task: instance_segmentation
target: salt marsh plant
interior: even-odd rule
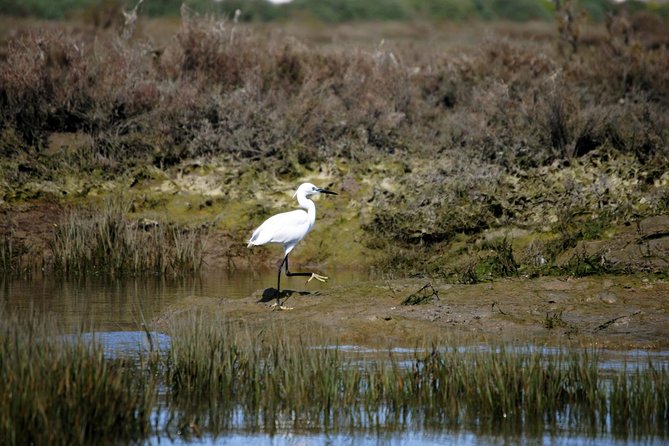
[[[628,376],[618,375],[613,377],[611,384],[611,392],[610,397],[611,405],[617,407],[617,411],[611,413],[613,432],[621,436],[641,436],[643,432],[657,432],[666,437],[669,433],[669,382],[667,378],[668,371],[664,368],[657,369],[651,365],[643,372],[636,371]]]
[[[479,239],[489,231],[513,226],[547,237],[558,234],[556,209],[573,209],[591,217],[606,215],[596,232],[586,219],[575,219],[576,228],[590,226],[581,237],[601,237],[605,230],[643,217],[663,214],[666,209],[666,161],[669,154],[669,64],[666,27],[659,18],[653,26],[635,26],[644,17],[614,17],[606,29],[584,25],[577,42],[574,28],[560,23],[560,35],[549,25],[525,27],[489,23],[467,26],[468,32],[455,37],[437,27],[414,24],[389,32],[366,25],[332,43],[323,31],[302,39],[300,31],[249,26],[183,10],[182,23],[169,39],[162,35],[122,39],[114,32],[56,25],[7,34],[0,53],[0,153],[7,155],[0,164],[0,194],[7,203],[68,192],[71,175],[87,184],[133,174],[133,187],[146,187],[137,168],[149,165],[169,170],[202,159],[224,164],[233,181],[222,186],[223,197],[251,198],[249,180],[267,192],[284,183],[326,167],[335,178],[363,185],[355,199],[364,204],[356,224],[361,240],[380,255],[365,256],[386,274],[448,275],[456,263],[450,247],[463,236]],[[554,271],[552,258],[542,255],[547,265],[532,270],[534,274]],[[242,223],[255,212],[244,205],[236,209]],[[510,262],[498,265],[503,275],[515,274],[514,262]],[[574,47],[567,56],[557,48],[567,42]],[[241,229],[238,225],[227,228],[232,233]]]
[[[25,272],[26,263],[25,259],[27,251],[27,248],[16,241],[12,230],[10,232],[0,236],[0,275],[5,275],[10,276],[19,275],[23,272]]]
[[[287,327],[279,325],[260,329],[244,324],[221,323],[203,316],[191,315],[175,324],[167,378],[172,394],[172,409],[178,415],[173,419],[180,427],[217,432],[240,427],[265,430],[325,428],[329,430],[428,429],[474,425],[485,431],[538,432],[566,423],[588,435],[603,433],[668,436],[667,390],[669,373],[666,369],[646,368],[631,376],[623,369],[605,377],[599,369],[596,352],[560,350],[551,353],[540,349],[490,348],[454,348],[446,342],[423,346],[406,355],[392,354],[364,357],[351,355],[322,339],[289,336]]]
[[[447,339],[403,351],[368,350],[363,352],[338,346],[334,340],[313,333],[312,327],[285,326],[280,323],[262,326],[225,321],[194,313],[184,314],[169,326],[172,341],[167,355],[140,355],[140,360],[109,356],[101,347],[77,335],[62,336],[63,331],[41,321],[25,322],[0,311],[0,441],[4,444],[87,444],[100,439],[111,442],[137,442],[154,433],[186,435],[218,434],[239,429],[265,432],[323,430],[330,432],[461,429],[474,427],[480,433],[504,433],[540,436],[553,429],[566,426],[578,435],[611,435],[623,438],[669,438],[669,371],[666,366],[642,365],[630,373],[627,369],[600,370],[596,351],[500,346],[454,346]],[[155,426],[152,419],[163,420]]]
[[[149,433],[151,412],[154,402],[154,381],[135,361],[106,358],[101,347],[84,341],[76,335],[58,336],[63,333],[43,321],[24,321],[6,314],[0,307],[0,443],[7,445],[41,444],[66,445],[89,444],[100,439],[122,441],[138,441]]]
[[[201,229],[190,229],[171,224],[162,224],[155,222],[145,225],[130,221],[126,216],[130,206],[122,200],[107,200],[99,212],[88,213],[82,210],[70,213],[60,224],[55,225],[51,247],[54,270],[67,275],[92,274],[106,274],[110,275],[131,274],[178,274],[199,272],[203,264],[203,259],[206,242],[206,232]]]

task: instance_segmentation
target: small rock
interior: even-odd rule
[[[611,292],[601,292],[596,296],[603,302],[609,304],[613,304],[618,302],[618,298],[615,293]]]

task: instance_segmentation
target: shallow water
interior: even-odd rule
[[[568,426],[539,427],[541,434],[515,433],[491,435],[490,430],[478,430],[476,426],[465,426],[454,430],[446,427],[441,432],[430,429],[417,430],[391,429],[388,433],[382,430],[370,432],[353,430],[347,433],[338,433],[293,431],[289,420],[273,434],[248,430],[244,424],[244,414],[240,412],[231,423],[232,428],[218,435],[206,433],[198,437],[181,437],[169,420],[171,414],[163,407],[158,407],[153,415],[153,425],[157,434],[142,442],[148,445],[211,445],[215,444],[238,445],[305,445],[318,444],[341,445],[357,444],[364,445],[421,445],[454,444],[471,446],[484,445],[527,444],[556,445],[645,445],[666,444],[661,438],[618,438],[607,432],[601,432],[596,435],[576,432]],[[129,332],[109,332],[87,333],[77,338],[89,342],[97,341],[104,349],[105,355],[111,358],[120,356],[139,357],[150,350],[165,352],[170,349],[171,338],[163,333]],[[629,351],[598,350],[598,366],[603,372],[625,370],[629,372],[645,368],[652,363],[654,367],[669,367],[669,351],[658,351],[650,352],[637,350]],[[316,349],[337,349],[353,360],[348,364],[366,367],[371,362],[386,359],[392,356],[396,365],[410,367],[416,363],[411,359],[425,350],[406,348],[376,349],[354,345],[336,346],[315,346]],[[524,347],[508,347],[520,354],[540,353],[547,356],[561,354],[561,349],[526,346]],[[456,351],[464,353],[492,351],[488,345],[454,347]],[[165,389],[158,391],[164,395]]]
[[[5,279],[0,281],[0,304],[4,304],[6,310],[24,316],[34,314],[47,314],[57,318],[67,325],[82,326],[97,331],[126,331],[140,329],[143,321],[148,321],[159,315],[168,307],[189,296],[199,296],[229,298],[243,298],[262,290],[276,287],[276,272],[269,270],[259,272],[230,272],[204,275],[198,278],[159,278],[155,277],[104,279],[93,277],[67,280],[50,277],[27,279]],[[326,286],[367,280],[367,275],[351,271],[336,271],[326,285],[314,280],[305,286],[303,278],[282,278],[282,288],[302,289],[315,293]]]
[[[669,351],[663,350],[656,351],[636,350],[627,351],[606,349],[597,349],[598,368],[603,372],[624,371],[630,372],[644,370],[650,366],[669,368]],[[353,359],[359,357],[361,361],[368,361],[372,359],[381,359],[388,358],[390,354],[398,365],[413,366],[413,359],[417,353],[426,353],[426,349],[400,347],[387,349],[378,349],[355,345],[342,345],[338,346],[325,346],[313,348],[338,349]],[[567,352],[567,350],[554,347],[527,345],[523,346],[507,346],[506,350],[521,354],[539,353],[543,356],[552,356]],[[499,350],[498,346],[493,349],[487,345],[467,345],[469,346],[449,347],[438,349],[438,351],[447,352],[456,351],[462,353],[480,352],[485,353]],[[579,351],[572,348],[570,352]]]
[[[171,338],[166,334],[155,332],[133,331],[115,331],[109,332],[101,331],[99,332],[87,332],[80,335],[74,335],[66,336],[65,340],[73,342],[96,343],[102,347],[105,357],[110,358],[130,358],[138,360],[145,356],[148,352],[168,352],[171,346]]]
[[[266,434],[250,433],[233,433],[229,435],[216,437],[205,437],[197,439],[188,439],[156,437],[150,439],[144,444],[151,445],[167,445],[171,446],[192,445],[200,445],[204,446],[215,445],[242,446],[250,445],[287,446],[328,445],[334,446],[353,445],[370,446],[374,445],[407,446],[455,445],[470,446],[523,444],[528,445],[561,446],[612,446],[635,445],[662,445],[667,443],[662,441],[649,439],[639,440],[623,440],[607,437],[588,438],[581,436],[572,436],[566,432],[557,432],[536,437],[520,436],[494,436],[469,432],[450,432],[426,433],[406,432],[386,434],[382,433],[376,434],[301,434],[287,433],[271,436]]]
[[[272,270],[260,273],[246,272],[211,274],[198,279],[167,279],[153,278],[105,280],[90,278],[79,280],[60,280],[53,278],[41,278],[30,280],[6,280],[0,283],[0,304],[8,311],[27,317],[33,314],[47,314],[75,327],[83,327],[86,332],[81,339],[100,343],[108,357],[127,356],[138,357],[149,350],[168,351],[171,339],[165,334],[151,333],[151,344],[142,325],[143,321],[149,321],[180,300],[193,295],[210,297],[245,298],[264,289],[275,286],[276,276]],[[535,436],[525,434],[491,435],[489,431],[483,432],[472,426],[456,430],[408,432],[407,431],[330,433],[318,432],[294,432],[287,428],[272,435],[261,432],[247,432],[243,425],[216,437],[206,433],[201,437],[181,437],[176,431],[171,437],[164,433],[165,413],[159,409],[154,415],[154,424],[160,433],[148,439],[145,444],[184,445],[188,444],[267,445],[303,445],[320,444],[343,445],[355,444],[368,445],[386,444],[391,445],[460,444],[464,445],[503,444],[582,445],[664,444],[660,439],[644,438],[639,440],[614,438],[608,435],[592,437],[567,429],[540,433]],[[639,350],[625,351],[599,350],[599,366],[603,371],[634,370],[646,367],[652,362],[656,366],[669,367],[669,351],[649,351]],[[418,350],[409,348],[375,349],[354,345],[323,346],[313,348],[339,348],[345,355],[363,362],[372,359],[388,358],[390,353],[401,365],[404,357],[408,367]],[[337,272],[327,285],[312,282],[305,288],[303,279],[281,279],[285,287],[296,289],[307,289],[313,293],[325,286],[364,281],[368,278],[354,272]],[[529,353],[537,349],[548,355],[560,353],[560,349],[530,346],[512,347],[522,353]],[[483,344],[455,347],[464,352],[479,349],[491,349]]]

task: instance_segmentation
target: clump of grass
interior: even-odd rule
[[[464,284],[473,284],[480,283],[482,280],[480,276],[477,271],[478,259],[474,260],[470,259],[460,267],[456,269],[455,275],[455,279],[457,283]]]
[[[521,265],[515,261],[512,244],[506,237],[500,239],[483,241],[480,245],[481,251],[472,253],[468,248],[465,252],[467,257],[461,264],[456,267],[454,272],[450,274],[451,278],[457,283],[466,284],[474,284],[495,278],[517,276]]]
[[[621,437],[640,437],[646,432],[656,432],[660,438],[669,436],[669,383],[666,378],[669,373],[665,367],[657,368],[650,364],[647,370],[642,372],[637,370],[626,376],[620,374],[613,377],[611,381],[611,387],[609,399],[611,407],[616,407],[617,411],[611,411],[611,423],[614,434]]]
[[[0,442],[9,445],[38,444],[72,445],[89,444],[102,438],[124,442],[141,440],[149,433],[151,412],[155,399],[155,382],[132,361],[121,359],[106,359],[99,345],[83,342],[77,335],[60,336],[63,332],[46,323],[34,320],[24,321],[6,314],[0,306]]]
[[[583,248],[576,248],[569,260],[561,269],[569,273],[578,277],[593,275],[613,274],[618,273],[625,272],[623,268],[619,267],[613,262],[608,259],[605,252],[600,251],[594,252],[589,252]]]
[[[173,342],[170,356],[168,378],[174,396],[171,405],[183,418],[178,425],[213,432],[243,426],[274,432],[280,425],[302,430],[321,425],[331,430],[440,428],[447,424],[452,426],[475,425],[491,432],[503,428],[512,432],[551,429],[558,425],[582,426],[584,433],[596,434],[612,430],[607,421],[632,416],[638,432],[647,435],[667,435],[666,392],[656,396],[651,393],[664,390],[669,383],[668,370],[639,370],[636,377],[628,377],[625,371],[613,372],[615,385],[598,370],[596,353],[567,351],[548,353],[536,349],[520,350],[506,347],[460,350],[441,342],[417,349],[408,361],[405,357],[367,358],[354,360],[332,344],[322,349],[323,339],[291,338],[284,327],[277,325],[257,330],[248,325],[215,322],[206,317],[191,314],[173,326]],[[640,404],[645,395],[654,403],[645,406]],[[645,416],[654,421],[650,427],[642,424]],[[631,414],[629,401],[637,401]]]
[[[187,313],[170,325],[172,344],[167,357],[154,357],[158,363],[107,358],[100,347],[75,336],[55,336],[62,332],[42,322],[25,322],[1,313],[0,324],[0,438],[4,444],[87,444],[101,437],[111,441],[141,441],[151,431],[150,418],[156,407],[156,383],[165,383],[165,423],[160,429],[178,428],[180,435],[219,433],[239,429],[273,433],[280,429],[325,429],[329,431],[429,429],[477,425],[481,432],[539,433],[565,425],[574,426],[580,433],[665,438],[669,435],[669,370],[649,364],[630,374],[626,369],[602,372],[595,352],[493,346],[489,348],[457,348],[442,340],[415,349],[412,353],[352,355],[325,337],[300,335],[310,330],[276,324],[259,328],[245,323],[222,321],[196,313]]]
[[[201,229],[193,230],[169,224],[140,225],[127,219],[129,205],[121,200],[106,200],[99,213],[92,214],[82,211],[72,213],[60,224],[55,226],[51,248],[54,270],[65,275],[95,274],[121,275],[119,274],[173,274],[196,273],[201,270],[206,242],[206,232]]]
[[[406,297],[401,303],[403,305],[422,305],[427,304],[435,300],[439,300],[439,296],[437,290],[429,283],[414,293]]]
[[[505,237],[498,240],[486,241],[482,244],[482,248],[488,250],[490,254],[481,262],[479,267],[485,275],[493,277],[505,277],[514,276],[518,274],[519,265],[514,258],[512,243]]]
[[[28,251],[27,247],[17,244],[12,231],[0,236],[0,275],[12,276],[19,275],[23,272],[27,271],[26,262],[25,258]]]
[[[565,327],[569,325],[564,321],[563,316],[563,312],[561,311],[559,312],[555,312],[551,314],[547,312],[545,317],[544,324],[545,328],[549,329],[553,329],[559,327]]]

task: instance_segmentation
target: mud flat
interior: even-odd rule
[[[423,279],[376,281],[339,286],[314,292],[302,291],[288,291],[284,303],[291,311],[272,311],[273,289],[261,290],[245,298],[235,298],[191,296],[174,305],[153,322],[158,330],[170,321],[192,311],[210,312],[228,320],[237,320],[262,326],[279,323],[298,336],[307,331],[335,338],[339,343],[381,347],[398,346],[411,346],[435,339],[451,338],[471,342],[486,341],[616,349],[667,349],[669,345],[669,285],[666,281],[633,276],[613,277],[569,278],[508,279],[473,285],[434,283],[424,290],[427,281]],[[422,295],[424,304],[402,305],[403,300],[413,295]]]

